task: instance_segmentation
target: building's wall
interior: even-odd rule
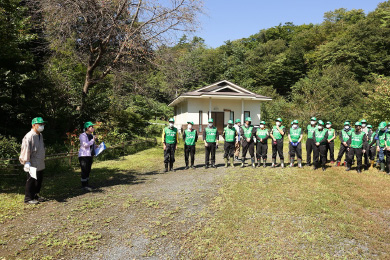
[[[176,107],[177,114],[175,120],[175,125],[180,129],[186,129],[188,121],[193,121],[195,129],[199,130],[199,113],[200,109],[203,113],[202,114],[202,130],[207,126],[208,122],[209,103],[209,99],[205,99],[191,98],[193,99],[188,99],[184,102],[179,103]],[[260,121],[260,101],[244,101],[244,111],[242,111],[242,105],[241,100],[224,99],[211,99],[211,108],[212,112],[224,112],[224,124],[226,125],[230,117],[230,111],[234,111],[234,119],[243,119],[242,114],[246,111],[250,111],[250,115],[252,119],[252,125],[259,125]]]

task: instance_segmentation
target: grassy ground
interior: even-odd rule
[[[390,199],[390,178],[375,168],[357,175],[356,171],[346,172],[344,167],[329,167],[324,173],[320,170],[312,171],[312,167],[296,168],[230,168],[183,170],[183,150],[180,144],[175,166],[179,169],[174,173],[162,174],[162,150],[160,146],[118,159],[94,163],[92,174],[92,184],[98,187],[94,193],[83,193],[80,189],[79,171],[62,171],[60,166],[58,172],[45,175],[42,195],[52,200],[34,207],[22,204],[24,177],[16,181],[1,181],[4,192],[0,193],[0,259],[112,259],[138,259],[142,258],[167,259],[278,259],[294,258],[301,259],[390,259],[390,253]],[[195,163],[201,167],[204,162],[203,147],[199,143]],[[219,147],[217,155],[217,165],[222,166],[222,151]]]

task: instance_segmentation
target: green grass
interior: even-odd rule
[[[330,259],[390,259],[390,233],[388,225],[390,218],[390,178],[374,169],[359,175],[354,171],[346,172],[344,167],[334,167],[323,172],[307,167],[303,169],[293,168],[279,169],[263,168],[236,170],[230,170],[230,174],[226,176],[218,195],[214,200],[211,212],[202,227],[188,235],[182,254],[182,258],[203,259]]]

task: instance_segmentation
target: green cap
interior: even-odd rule
[[[245,120],[246,121],[250,121],[251,123],[251,120],[252,122],[251,117],[247,117]]]
[[[360,121],[362,122],[360,123],[366,123],[368,122],[364,119]]]
[[[228,120],[228,124],[233,124],[233,120]]]
[[[265,121],[261,121],[260,124],[264,124],[265,126],[266,122]]]
[[[84,123],[84,129],[86,129],[90,127],[90,126],[94,126],[95,124],[94,125],[91,121],[87,121],[89,122]]]
[[[344,125],[350,125],[350,122],[349,121],[345,121]]]
[[[355,122],[355,126],[361,126],[362,124],[362,123],[358,121],[359,122]]]
[[[381,122],[379,125],[378,129],[381,130],[383,130],[386,126],[386,122]]]
[[[48,122],[46,121],[44,121],[42,117],[37,117],[33,119],[31,124],[33,125],[36,124],[44,124]]]
[[[345,121],[350,123],[351,121],[352,120],[347,120]]]
[[[167,121],[170,122],[174,122],[174,118],[171,118]]]
[[[372,125],[366,125],[368,126],[366,127],[371,129],[372,127]]]
[[[211,118],[207,121],[210,123],[214,122],[213,121],[213,119]]]
[[[276,121],[282,122],[282,119],[281,118],[277,118]]]
[[[328,124],[332,125],[333,124],[329,121],[327,121],[326,124]]]
[[[311,117],[310,120],[313,121],[317,121],[317,118],[315,117]]]
[[[294,124],[298,124],[299,123],[298,120],[293,120],[292,124],[293,123]]]
[[[194,124],[192,121],[188,121],[187,124],[195,125]]]
[[[235,122],[236,123],[241,123],[241,120],[240,119],[236,119]]]
[[[324,125],[324,122],[321,120],[319,120],[318,123],[320,125]]]

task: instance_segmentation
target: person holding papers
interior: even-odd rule
[[[45,200],[44,198],[39,196],[43,178],[43,171],[45,168],[45,150],[42,132],[44,128],[46,122],[41,117],[37,117],[32,120],[32,129],[24,137],[22,141],[20,157],[19,158],[20,163],[24,165],[24,171],[28,173],[26,185],[25,190],[25,197],[24,202],[30,204],[37,204]]]
[[[93,134],[94,130],[93,126],[96,125],[89,121],[84,124],[84,132],[79,136],[80,142],[80,147],[78,155],[79,160],[81,169],[81,182],[82,188],[86,191],[92,191],[92,189],[89,185],[89,177],[93,161],[93,157],[95,154],[95,146],[96,138]]]

